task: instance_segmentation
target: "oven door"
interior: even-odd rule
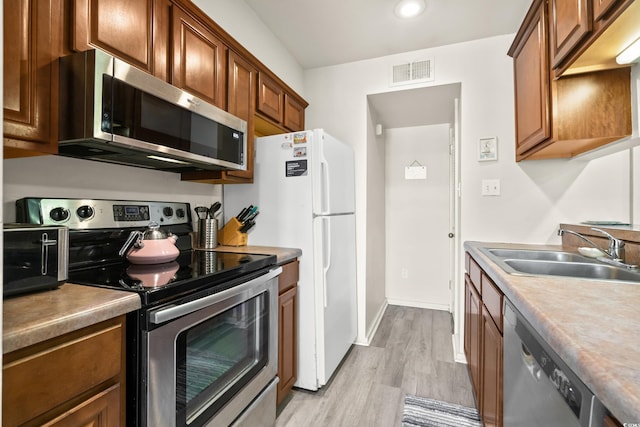
[[[277,375],[277,277],[283,269],[279,267],[261,276],[221,292],[181,304],[174,304],[149,312],[149,324],[160,326],[143,334],[143,355],[146,359],[146,373],[142,377],[146,383],[145,410],[146,426],[200,426],[212,421],[217,425],[229,425],[247,409]]]

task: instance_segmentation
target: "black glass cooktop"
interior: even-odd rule
[[[103,265],[69,270],[68,282],[73,283],[136,292],[140,295],[143,307],[177,298],[205,289],[211,289],[216,292],[229,288],[249,279],[268,267],[276,264],[276,256],[193,250],[182,251],[175,261],[161,264],[137,265],[124,260]]]

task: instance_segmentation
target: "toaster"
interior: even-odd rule
[[[8,223],[4,224],[3,231],[4,242],[3,259],[3,272],[4,276],[3,297],[8,297],[38,291],[57,288],[68,279],[68,256],[69,252],[68,239],[68,228],[63,226],[48,226],[29,224]]]

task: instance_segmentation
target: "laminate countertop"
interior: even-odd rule
[[[138,309],[142,306],[138,294],[95,287],[65,283],[57,289],[45,291],[8,298],[3,301],[3,353],[8,353],[100,322]]]
[[[281,265],[300,257],[302,254],[302,250],[295,248],[289,248],[265,246],[257,246],[253,245],[245,246],[232,246],[220,245],[213,249],[197,249],[200,250],[210,250],[222,252],[247,253],[250,254],[277,255],[277,263]]]
[[[562,250],[561,246],[507,244],[500,243],[465,242],[464,247],[503,292],[508,300],[517,308],[554,350],[621,423],[640,423],[640,283],[613,282],[546,276],[522,276],[508,274],[478,248],[501,248],[546,249]]]
[[[3,303],[3,353],[8,353],[82,328],[138,309],[142,306],[138,294],[115,290],[65,283],[55,290],[39,292],[5,299]],[[301,256],[303,252],[299,249],[262,246],[218,246],[214,251],[276,255],[278,264],[283,264]]]

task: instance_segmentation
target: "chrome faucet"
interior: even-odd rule
[[[559,228],[558,235],[562,236],[565,232],[576,236],[588,243],[595,248],[601,250],[607,257],[599,257],[596,259],[607,263],[632,269],[638,268],[636,265],[626,264],[624,260],[625,258],[625,242],[616,238],[609,233],[599,228],[591,228],[592,230],[604,234],[609,240],[609,247],[607,251],[599,247],[591,240],[579,233],[568,229]]]

